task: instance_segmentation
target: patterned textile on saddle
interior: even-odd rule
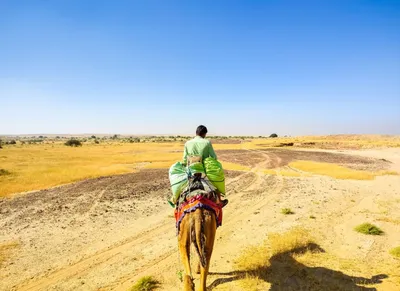
[[[176,221],[177,235],[180,229],[180,224],[182,220],[186,214],[194,211],[199,208],[203,208],[214,212],[216,219],[216,226],[217,228],[222,225],[222,216],[223,212],[221,206],[215,203],[215,188],[210,182],[203,178],[198,177],[194,177],[190,184],[190,189],[188,186],[188,189],[180,195],[178,204],[175,210],[174,214]]]

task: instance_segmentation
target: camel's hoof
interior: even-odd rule
[[[184,290],[187,291],[194,291],[194,286],[195,288],[193,281],[193,280],[190,276],[186,275],[184,277]]]

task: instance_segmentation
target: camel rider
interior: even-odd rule
[[[196,137],[190,140],[185,143],[183,159],[183,164],[187,164],[189,159],[189,163],[194,162],[203,162],[206,158],[211,157],[217,160],[216,154],[210,141],[205,138],[207,133],[207,129],[203,124],[197,127],[196,133]],[[223,208],[228,202],[228,199],[221,200],[221,193],[218,191],[216,191],[218,198],[217,202],[221,203]],[[202,174],[197,174],[200,175]]]

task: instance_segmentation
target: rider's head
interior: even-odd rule
[[[206,127],[203,125],[201,125],[197,127],[196,134],[198,136],[200,136],[204,138],[206,136],[207,132],[208,132]]]

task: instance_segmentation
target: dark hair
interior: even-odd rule
[[[201,136],[206,134],[208,132],[206,127],[203,125],[201,125],[197,127],[196,134],[197,135]]]

